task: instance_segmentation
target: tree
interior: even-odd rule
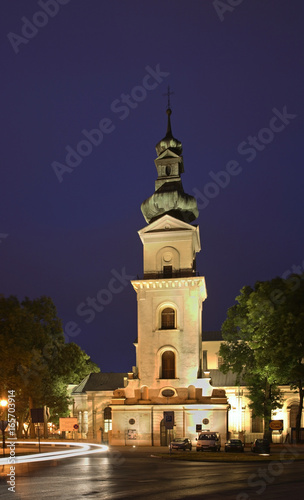
[[[273,371],[279,384],[290,384],[291,388],[299,393],[299,402],[296,423],[296,442],[300,441],[300,434],[301,420],[303,405],[304,361],[304,275],[293,274],[287,279],[277,278],[268,282],[262,283],[252,297],[252,319],[257,321],[258,326],[255,333],[256,349],[256,358],[259,363],[272,366]],[[270,302],[269,309],[270,314],[263,308],[267,297]]]
[[[19,422],[18,430],[20,435],[23,427],[23,423],[29,416],[29,409],[36,407],[41,407],[45,405],[50,407],[52,421],[58,421],[59,415],[63,416],[67,415],[69,402],[67,391],[67,383],[79,383],[88,373],[100,371],[98,367],[90,359],[76,344],[65,344],[61,322],[57,315],[56,309],[51,299],[47,297],[43,297],[33,300],[26,298],[21,302],[14,296],[6,298],[0,295],[0,347],[2,368],[1,373],[1,384],[5,390],[15,389],[16,393],[16,415]],[[32,425],[31,434],[34,430]]]
[[[222,345],[219,353],[223,358],[224,363],[221,369],[225,372],[231,370],[235,372],[238,380],[242,377],[245,383],[249,388],[250,406],[255,414],[264,418],[265,437],[272,433],[268,431],[272,410],[281,406],[281,399],[278,385],[289,384],[299,392],[299,405],[297,419],[296,439],[299,441],[301,416],[303,407],[304,355],[304,276],[293,275],[287,279],[277,278],[270,281],[256,283],[254,288],[244,287],[236,299],[237,303],[228,310],[227,318],[222,327],[223,337],[225,341]]]
[[[252,325],[249,318],[250,311],[248,303],[253,292],[252,287],[245,287],[241,290],[241,294],[236,298],[237,304],[231,307],[228,311],[226,320],[222,326],[222,333],[225,341],[220,348],[219,354],[223,359],[223,363],[220,369],[225,373],[229,371],[236,373],[236,383],[239,384],[242,380],[249,389],[249,397],[252,402],[248,405],[253,411],[253,415],[262,417],[264,421],[265,437],[270,437],[268,430],[272,411],[280,406],[280,399],[273,375],[266,370],[257,363],[255,355],[255,351],[252,347],[254,343],[252,329]]]

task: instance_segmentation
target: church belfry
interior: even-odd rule
[[[138,321],[137,364],[138,376],[142,384],[152,387],[188,387],[193,381],[202,376],[202,326],[201,322],[202,312],[202,303],[206,297],[205,279],[196,275],[196,255],[200,250],[199,227],[189,224],[199,216],[195,198],[185,193],[182,184],[181,175],[184,171],[181,142],[173,136],[171,124],[171,108],[167,109],[168,122],[166,136],[156,144],[157,157],[155,163],[158,175],[155,184],[155,193],[142,203],[141,209],[148,225],[139,232],[144,252],[144,268],[143,279],[131,282],[137,293],[138,305]]]
[[[169,104],[167,111],[168,122],[166,136],[156,144],[157,157],[155,161],[157,176],[154,192],[141,206],[147,225],[138,232],[143,246],[143,273],[141,279],[131,281],[137,297],[137,315],[138,319],[137,338],[134,344],[136,351],[136,364],[129,373],[92,374],[99,389],[93,391],[90,379],[86,381],[86,400],[82,399],[84,389],[81,383],[77,389],[79,396],[78,408],[85,417],[89,414],[89,426],[95,434],[97,409],[103,404],[104,414],[103,429],[108,429],[109,441],[112,445],[167,446],[174,437],[189,437],[194,447],[198,427],[220,433],[224,444],[227,428],[228,405],[225,390],[212,387],[206,351],[202,341],[202,305],[207,296],[204,276],[198,276],[196,268],[196,254],[201,250],[199,227],[191,223],[199,216],[195,198],[184,192],[181,177],[184,171],[181,142],[173,136],[171,124],[171,109]],[[175,425],[168,428],[168,421]]]

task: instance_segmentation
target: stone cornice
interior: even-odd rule
[[[126,411],[132,408],[132,410],[136,409],[141,411],[154,409],[156,411],[167,411],[168,409],[173,410],[189,410],[193,411],[194,410],[198,411],[205,410],[212,410],[216,411],[221,410],[227,410],[228,404],[225,400],[221,400],[217,402],[216,401],[212,402],[205,403],[199,402],[196,404],[187,404],[183,403],[171,404],[157,404],[149,402],[144,405],[136,403],[124,404],[110,404],[113,410],[117,410]]]
[[[205,281],[205,277],[189,277],[187,278],[176,278],[158,279],[154,279],[132,280],[131,282],[133,287],[137,293],[142,290],[153,290],[180,289],[184,289],[188,288],[190,289],[197,288],[201,288],[201,293],[205,298],[207,297]]]

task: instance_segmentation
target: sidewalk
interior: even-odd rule
[[[168,446],[135,446],[137,445],[129,446],[113,446],[109,445],[109,450],[129,453],[156,454],[166,454],[170,455]],[[304,443],[300,444],[283,444],[271,443],[270,448],[271,454],[276,453],[280,453],[283,449],[287,454],[290,453],[296,452],[304,454]],[[186,451],[185,452],[176,450],[172,451],[173,455],[177,453],[181,455],[196,452],[195,445],[192,449],[192,452]],[[246,444],[245,449],[245,453],[251,453],[251,444]],[[223,447],[221,447],[220,453],[223,453]],[[215,455],[211,452],[204,452],[213,455]]]
[[[124,453],[148,455],[159,454],[166,454],[170,455],[168,446],[138,446],[135,444],[131,446],[117,446],[109,445],[109,451]],[[41,453],[48,451],[61,450],[72,445],[85,443],[90,445],[89,441],[60,440],[56,441],[56,444],[51,444],[50,440],[41,440]],[[300,444],[285,444],[271,443],[271,454],[280,453],[283,449],[287,454],[292,452],[304,453],[304,443]],[[17,443],[15,448],[16,456],[21,455],[39,453],[38,439],[35,444],[29,444],[26,440],[22,440],[22,444]],[[251,453],[251,444],[245,444],[245,454]],[[177,453],[184,454],[191,453],[188,451],[184,452],[175,450],[171,452],[175,454]],[[5,456],[9,456],[10,452],[10,448],[5,448]],[[2,451],[0,448],[0,458],[4,458]],[[191,454],[197,450],[194,445]],[[220,453],[223,453],[223,447],[222,447]],[[96,444],[96,442],[92,442],[92,444]]]

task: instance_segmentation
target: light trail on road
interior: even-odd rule
[[[0,465],[10,465],[9,459],[14,458],[14,464],[17,465],[23,463],[29,463],[52,460],[56,460],[75,457],[85,455],[103,452],[108,451],[108,446],[90,443],[88,444],[78,443],[74,443],[60,443],[60,447],[61,446],[77,447],[77,450],[73,450],[55,451],[43,453],[38,453],[24,456],[20,455],[14,455],[13,457],[9,454],[4,458],[0,458]],[[29,444],[33,444],[37,445],[37,441],[28,441],[25,443],[21,441],[16,441],[15,444],[21,444],[25,445]],[[58,441],[53,442],[41,442],[40,445],[59,445]],[[95,449],[90,449],[93,447]]]

